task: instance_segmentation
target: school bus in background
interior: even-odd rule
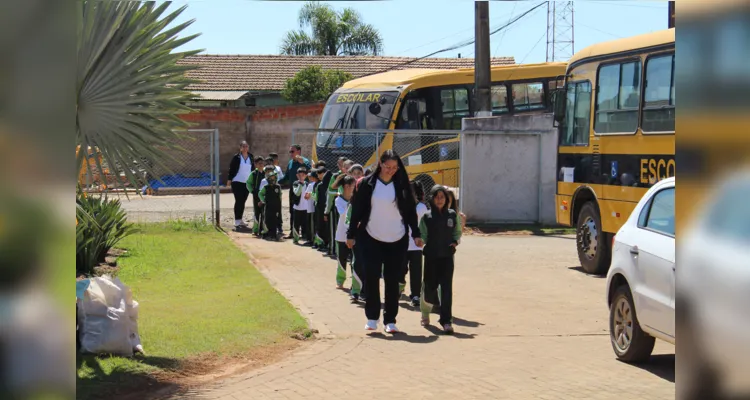
[[[626,220],[646,191],[657,181],[675,175],[675,87],[674,83],[675,49],[675,28],[593,45],[578,52],[569,60],[564,88],[555,93],[555,119],[559,128],[558,173],[556,200],[556,217],[559,224],[575,227],[578,256],[584,271],[594,274],[605,274],[610,265],[612,238]]]
[[[448,70],[426,69],[395,70],[351,80],[334,92],[325,106],[319,128],[337,131],[320,131],[314,139],[312,156],[314,160],[325,160],[328,165],[335,165],[336,158],[344,156],[364,166],[373,166],[382,151],[393,149],[402,157],[410,178],[421,181],[428,191],[435,183],[455,187],[459,184],[459,135],[462,119],[475,115],[476,105],[473,99],[474,68]],[[492,115],[552,112],[551,94],[562,81],[567,63],[548,63],[495,66],[491,67],[492,97]],[[394,130],[455,130],[455,135],[406,134],[387,131]],[[347,133],[345,129],[363,129],[380,132],[378,144],[374,134]]]

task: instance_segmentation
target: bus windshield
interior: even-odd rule
[[[352,129],[387,130],[395,102],[398,97],[398,92],[360,92],[358,93],[336,93],[331,96],[324,109],[319,127],[321,129]],[[344,137],[343,133],[318,132],[316,142],[318,147],[334,147],[368,145],[367,143],[374,143],[374,138],[366,138]],[[381,106],[381,112],[376,116],[369,112],[369,105],[374,102],[378,102]]]

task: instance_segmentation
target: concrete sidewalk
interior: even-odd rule
[[[199,399],[331,399],[345,398],[368,399],[484,398],[503,399],[674,399],[674,347],[658,343],[652,363],[646,367],[637,367],[615,361],[607,331],[608,311],[604,302],[604,279],[584,275],[578,270],[574,244],[570,239],[557,237],[465,237],[456,256],[454,307],[456,335],[444,336],[435,328],[427,330],[419,326],[419,312],[402,301],[397,323],[403,334],[391,336],[379,332],[368,334],[362,329],[366,320],[362,306],[350,304],[347,293],[335,288],[336,262],[311,249],[293,245],[290,241],[282,243],[269,242],[232,232],[231,236],[275,287],[297,307],[320,332],[319,339],[280,363],[239,376],[182,397]]]

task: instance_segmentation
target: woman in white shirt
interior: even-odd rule
[[[398,313],[399,285],[403,272],[403,261],[406,257],[409,243],[409,230],[417,246],[422,246],[416,211],[416,204],[403,163],[399,155],[392,150],[386,150],[381,156],[377,167],[371,176],[364,178],[357,183],[351,204],[352,209],[349,227],[347,234],[347,247],[352,248],[356,243],[363,246],[365,277],[364,281],[366,296],[365,312],[367,319],[365,330],[376,330],[381,311],[380,288],[379,282],[382,268],[385,287],[385,307],[383,313],[383,321],[386,333],[397,333],[396,318]]]
[[[228,175],[227,186],[231,186],[235,201],[234,207],[235,227],[247,227],[243,220],[245,205],[250,193],[246,183],[250,175],[254,168],[254,162],[252,154],[249,153],[249,146],[246,141],[241,141],[239,153],[232,157]]]

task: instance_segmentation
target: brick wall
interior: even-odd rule
[[[317,128],[319,123],[324,103],[303,104],[263,108],[257,110],[252,117],[250,124],[250,132],[249,141],[253,154],[266,156],[269,152],[275,152],[279,154],[281,164],[284,169],[289,160],[289,148],[292,143],[292,130],[303,128]],[[312,153],[312,142],[314,135],[310,132],[305,132],[295,137],[295,141],[302,146],[302,154],[309,158]]]
[[[289,158],[288,151],[292,138],[292,128],[314,128],[318,126],[324,103],[303,104],[252,108],[219,108],[209,107],[197,109],[196,113],[182,115],[183,119],[194,124],[190,129],[219,129],[221,178],[222,182],[226,179],[231,157],[237,153],[239,143],[243,140],[249,141],[251,153],[257,156],[267,156],[271,151],[279,154],[282,166],[285,166]],[[189,151],[174,155],[182,162],[179,164],[169,163],[175,172],[190,171],[208,165],[209,153],[208,141],[199,140],[179,143]],[[312,151],[312,134],[308,133],[301,137],[300,143],[303,147],[303,155],[309,157]]]

